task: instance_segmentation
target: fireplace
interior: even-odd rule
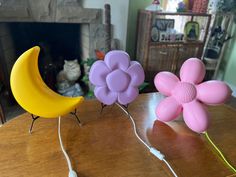
[[[13,46],[12,52],[15,52],[15,54],[9,54],[12,56],[19,56],[25,51],[34,46],[40,46],[41,49],[39,57],[39,68],[41,75],[45,82],[51,89],[56,90],[56,76],[59,71],[63,69],[64,60],[72,60],[76,59],[80,62],[82,54],[81,55],[80,38],[80,24],[54,23],[7,23],[8,28],[13,42]],[[8,63],[11,60],[6,60],[7,66],[12,64]]]
[[[10,94],[10,86],[9,81],[11,69],[18,56],[31,47],[37,45],[41,47],[41,51],[39,59],[39,68],[43,77],[48,72],[49,76],[57,74],[62,68],[65,59],[70,60],[79,59],[79,61],[96,56],[94,54],[95,49],[107,51],[106,46],[107,48],[106,40],[110,37],[106,30],[107,26],[102,23],[102,9],[91,9],[83,8],[77,0],[43,0],[39,1],[31,0],[10,0],[12,1],[2,0],[0,7],[0,82],[4,83],[6,89]],[[52,89],[55,89],[54,85],[55,76],[51,78],[45,77],[53,84],[49,85]],[[47,71],[44,70],[46,66]]]

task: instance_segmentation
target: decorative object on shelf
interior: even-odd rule
[[[199,23],[194,21],[190,21],[186,23],[184,28],[185,36],[186,40],[198,40],[199,38],[200,30]]]
[[[194,0],[194,2],[192,12],[199,13],[207,13],[207,11],[209,0]]]
[[[163,41],[167,42],[170,41],[170,35],[168,34],[173,33],[175,33],[174,27],[174,23],[175,23],[174,19],[168,19],[156,18],[155,21],[155,23],[153,27],[152,26],[151,35],[151,40],[154,42],[162,41],[163,43]]]
[[[176,34],[174,33],[160,32],[160,38],[159,36],[160,40],[158,41],[163,42],[182,42],[184,38],[184,34],[180,33],[176,33]]]
[[[154,81],[157,90],[166,96],[169,96],[159,103],[156,109],[156,114],[159,120],[164,122],[173,120],[183,111],[183,117],[185,122],[190,129],[196,132],[200,133],[205,132],[209,125],[209,116],[207,112],[204,104],[213,105],[221,104],[225,102],[230,96],[232,92],[228,86],[228,85],[221,81],[209,81],[201,83],[205,75],[205,67],[201,60],[196,58],[190,58],[184,62],[180,70],[180,79],[175,75],[169,72],[161,72],[156,75]],[[214,90],[214,92],[211,91]]]
[[[151,39],[154,43],[155,42],[159,41],[159,31],[157,27],[155,25],[153,28],[152,26],[151,33]]]
[[[191,13],[193,8],[194,2],[194,0],[188,0],[188,9]]]
[[[145,10],[152,11],[157,11],[161,12],[163,10],[160,5],[160,1],[158,0],[153,0],[152,4],[145,8]]]
[[[186,12],[187,11],[187,7],[185,6],[187,6],[185,2],[181,1],[182,2],[179,2],[176,10],[178,11],[176,12]]]
[[[166,32],[160,32],[160,42],[166,42],[170,41],[170,37],[168,33]]]
[[[116,102],[123,105],[126,105],[133,101],[138,96],[139,92],[138,88],[144,81],[144,72],[142,66],[136,61],[130,61],[129,55],[126,52],[118,50],[114,50],[109,52],[105,55],[104,61],[96,61],[92,66],[90,70],[89,77],[90,82],[95,86],[94,93],[97,99],[105,105],[110,105]]]
[[[161,31],[167,31],[168,29],[172,29],[174,28],[175,20],[173,19],[166,19],[156,18],[155,20],[155,24],[158,30]]]

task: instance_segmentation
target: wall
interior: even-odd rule
[[[230,43],[228,49],[227,47],[226,55],[224,60],[226,63],[225,68],[224,81],[228,82],[230,84],[236,88],[236,24],[234,24],[232,29],[233,39],[230,40]]]
[[[151,4],[152,0],[130,0],[129,7],[128,21],[127,30],[126,48],[127,51],[132,59],[134,59],[135,55],[136,37],[137,20],[138,12],[139,9],[143,9],[147,6]]]
[[[111,22],[114,26],[114,36],[112,37],[119,39],[121,49],[125,50],[126,48],[127,29],[128,13],[129,4],[129,0],[82,0],[82,6],[85,8],[99,8],[104,9],[104,5],[107,3],[111,5]],[[103,12],[103,18],[104,16],[104,10]]]

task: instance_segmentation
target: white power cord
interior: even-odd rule
[[[165,162],[168,167],[172,173],[175,177],[178,177],[170,165],[165,159],[164,156],[165,158],[164,154],[163,154],[155,148],[148,145],[145,141],[141,139],[137,132],[137,130],[136,125],[133,118],[120,104],[116,103],[117,106],[119,107],[127,114],[133,125],[134,132],[137,138],[148,148],[150,152],[160,160]]]
[[[62,151],[66,159],[68,165],[69,171],[69,177],[77,177],[77,174],[76,173],[72,168],[71,162],[69,157],[64,148],[62,141],[60,128],[61,126],[61,116],[59,116],[58,123],[58,132],[59,140],[61,148]]]

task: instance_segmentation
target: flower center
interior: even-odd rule
[[[172,94],[176,99],[178,102],[183,103],[187,103],[192,101],[196,98],[197,94],[197,92],[195,86],[193,84],[184,82],[179,82],[181,83],[178,83],[172,92]]]
[[[111,91],[118,92],[122,92],[128,88],[130,82],[130,78],[131,79],[129,75],[123,71],[119,69],[117,69],[115,70],[109,74],[108,75],[106,78],[106,80],[108,87]]]

